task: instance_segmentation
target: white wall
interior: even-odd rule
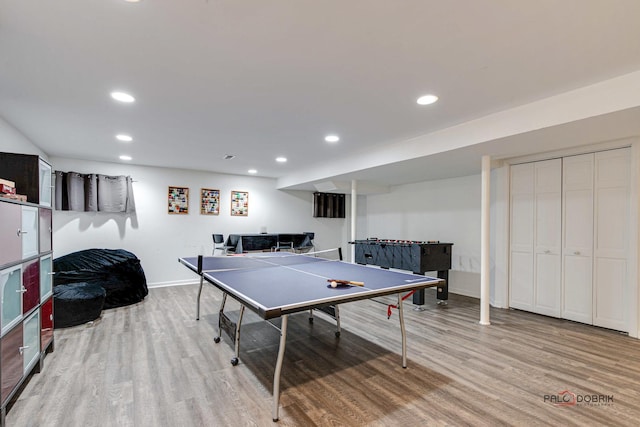
[[[46,155],[37,147],[24,135],[7,122],[0,116],[0,151],[12,153],[31,154],[39,155],[46,159]]]
[[[449,277],[449,291],[455,293],[479,297],[480,275],[480,207],[481,197],[480,174],[452,179],[430,181],[392,187],[389,193],[367,196],[366,209],[367,225],[366,229],[367,237],[375,237],[383,239],[424,240],[435,240],[454,244],[452,250],[452,267]]]
[[[113,175],[129,175],[133,178],[134,196],[137,209],[135,215],[54,211],[53,219],[54,231],[53,236],[54,258],[74,251],[91,248],[122,248],[135,253],[140,259],[150,286],[194,281],[194,275],[177,262],[178,257],[201,254],[212,254],[212,233],[259,233],[265,226],[268,232],[295,232],[312,231],[316,233],[315,243],[317,249],[333,248],[343,244],[346,233],[345,220],[312,218],[312,196],[310,192],[276,190],[274,179],[219,174],[204,172],[92,162],[52,157],[51,161],[54,170]],[[190,187],[189,215],[168,215],[167,210],[167,196],[168,186]],[[199,192],[201,187],[219,189],[221,196],[221,207],[219,216],[203,215],[199,213]],[[230,217],[230,194],[232,190],[249,191],[249,215],[245,217]]]

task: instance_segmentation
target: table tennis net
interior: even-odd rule
[[[342,257],[341,250],[338,248],[328,250],[309,252],[303,254],[299,254],[291,252],[273,252],[249,253],[240,255],[224,256],[200,256],[196,258],[185,258],[185,262],[197,267],[198,272],[204,271],[206,272],[230,270],[252,269],[279,266],[290,266],[321,262],[336,262],[341,261]]]
[[[342,261],[342,252],[339,247],[335,249],[328,249],[320,251],[308,252],[304,254],[299,254],[291,252],[275,252],[259,254],[253,254],[249,256],[247,261],[251,264],[251,267],[259,267],[258,263],[262,266],[276,265],[283,266],[289,266],[319,262]]]
[[[281,263],[276,260],[287,260],[293,263],[295,263],[298,259],[301,263],[308,262],[310,258],[314,258],[332,261],[341,261],[343,260],[341,247],[323,250],[306,252],[302,254],[293,252],[277,252],[279,253],[268,252],[256,254],[252,254],[252,257],[263,260],[274,260],[274,263]]]

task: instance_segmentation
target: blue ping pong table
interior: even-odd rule
[[[197,298],[197,318],[199,318],[199,303],[204,281],[213,285],[224,293],[219,313],[218,332],[215,342],[219,342],[223,329],[235,344],[235,356],[231,361],[234,365],[238,364],[240,333],[240,326],[245,306],[266,320],[281,318],[279,347],[274,374],[272,421],[278,421],[280,385],[280,378],[286,342],[288,315],[299,312],[334,307],[336,315],[338,304],[388,295],[397,294],[400,326],[402,341],[402,367],[407,368],[406,337],[402,304],[403,300],[402,293],[436,286],[442,283],[442,279],[387,270],[312,256],[282,252],[254,256],[201,256],[180,258],[179,262],[200,276],[200,285]],[[227,295],[238,301],[241,305],[237,322],[233,322],[223,313]],[[339,285],[333,288],[328,280],[339,280],[364,282],[363,286]],[[334,315],[338,323],[337,337],[339,335],[339,317]]]

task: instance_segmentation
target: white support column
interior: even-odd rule
[[[356,240],[357,208],[357,181],[352,179],[351,184],[351,236],[350,241],[354,242]],[[350,250],[350,262],[355,263],[355,244],[352,244]]]
[[[480,309],[480,319],[479,323],[482,325],[490,325],[490,186],[491,160],[489,155],[482,156],[482,179],[481,202],[481,276]]]

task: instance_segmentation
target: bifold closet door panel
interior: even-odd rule
[[[563,220],[562,283],[563,289],[562,318],[589,324],[593,324],[593,288],[592,284],[593,256],[593,209],[594,153],[572,156],[563,159]]]
[[[535,163],[535,211],[534,226],[535,234],[534,253],[535,271],[534,312],[550,316],[561,317],[561,238],[562,208],[561,197],[562,163],[560,158]]]
[[[511,166],[510,225],[511,223],[510,236],[510,307],[532,311],[534,299],[534,262],[533,258],[534,236],[534,168],[532,163]]]
[[[624,331],[628,329],[627,320],[628,258],[629,244],[628,244],[630,197],[629,199],[630,148],[595,153],[595,203],[594,215],[595,229],[594,252],[594,325]]]
[[[532,253],[521,253],[512,251],[511,256],[510,282],[511,286],[510,295],[510,307],[529,311],[533,311],[534,287],[534,279],[533,260]]]

